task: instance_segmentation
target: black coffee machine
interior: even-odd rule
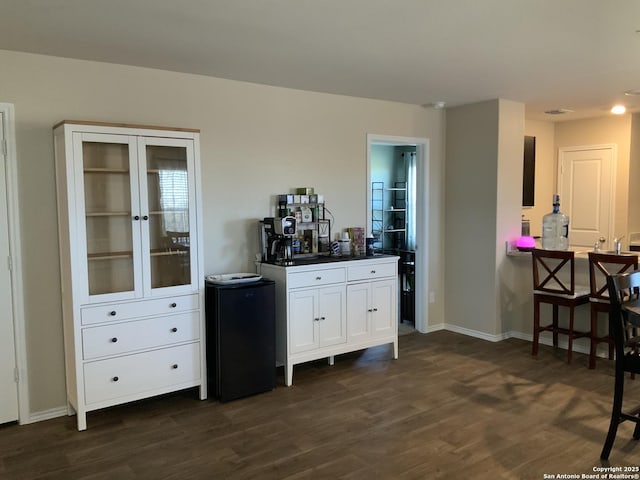
[[[265,217],[261,222],[261,234],[262,260],[269,263],[281,265],[293,265],[292,241],[296,234],[296,222],[295,217],[289,216],[284,217]]]

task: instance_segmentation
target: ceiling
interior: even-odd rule
[[[447,107],[503,97],[526,104],[527,117],[555,121],[605,115],[614,103],[623,103],[633,111],[640,111],[640,96],[625,96],[624,92],[640,88],[640,0],[627,0],[323,0],[0,0],[0,49],[21,51],[169,70],[314,91],[427,105],[443,101]],[[556,116],[544,115],[545,109],[569,109],[575,112]]]

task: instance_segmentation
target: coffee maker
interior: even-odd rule
[[[260,234],[262,251],[262,260],[266,262],[281,265],[293,265],[292,241],[296,234],[296,222],[295,217],[289,216],[283,217],[266,217],[260,222],[261,226],[261,230]]]

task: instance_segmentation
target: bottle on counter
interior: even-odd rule
[[[560,199],[558,194],[554,194],[553,199],[553,211],[547,214],[543,217],[542,234],[542,248],[549,250],[567,250],[569,245],[568,239],[569,217],[560,212]]]

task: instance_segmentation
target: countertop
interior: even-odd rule
[[[398,258],[397,256],[385,254],[378,254],[371,256],[328,256],[320,255],[313,257],[301,258],[295,259],[293,265],[281,265],[264,262],[263,263],[286,267],[290,267],[311,265],[319,264],[336,263],[348,261],[368,260],[372,260],[388,258]]]

